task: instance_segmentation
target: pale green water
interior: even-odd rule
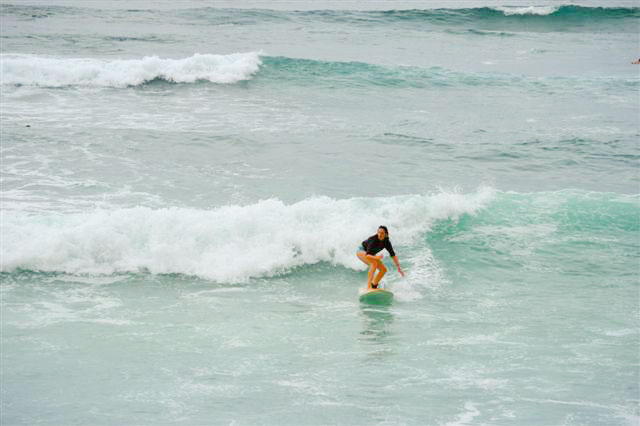
[[[469,3],[467,9],[395,11],[382,7],[345,11],[330,2],[314,9],[303,3],[278,4],[277,10],[243,10],[180,4],[30,6],[2,4],[1,113],[1,424],[13,424],[438,425],[636,425],[640,416],[640,200],[638,196],[638,69],[629,64],[637,56],[639,11],[636,5],[567,7],[554,3],[530,9],[492,9]],[[384,282],[396,295],[391,307],[359,305],[358,290],[367,280],[354,249],[384,223],[407,275],[402,280],[392,267]]]

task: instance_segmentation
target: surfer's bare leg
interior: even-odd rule
[[[372,287],[372,283],[374,279],[375,272],[378,266],[377,267],[377,262],[371,262],[371,265],[368,274],[368,281],[367,286],[370,290]]]
[[[373,280],[375,271],[377,268],[375,260],[368,257],[366,251],[360,251],[357,253],[357,257],[364,263],[368,266],[369,266],[368,277],[367,287],[371,289],[371,284]]]
[[[375,272],[377,270],[381,267],[384,268],[386,274],[386,269],[381,261],[382,256],[369,255],[364,251],[359,251],[356,256],[364,263],[370,267],[368,274],[368,281],[367,286],[370,290],[372,287],[372,283],[374,282]]]
[[[379,263],[378,268],[378,272],[373,282],[373,287],[377,287],[380,281],[387,271],[387,269],[382,262],[377,262]]]
[[[370,266],[370,262],[369,260],[366,256],[366,251],[360,251],[357,253],[357,257],[364,263],[368,266]]]

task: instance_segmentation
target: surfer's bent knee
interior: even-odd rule
[[[372,259],[367,257],[367,255],[366,251],[360,251],[358,252],[357,253],[357,257],[363,262],[367,265],[371,267],[375,270],[381,270],[385,272],[387,271],[387,269],[384,265],[382,261],[382,260],[374,258]]]
[[[381,260],[377,259],[371,261],[371,265],[376,269],[381,271],[386,272],[386,268]]]

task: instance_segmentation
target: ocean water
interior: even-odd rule
[[[5,425],[122,425],[126,424],[257,425],[640,425],[640,64],[640,8],[636,2],[374,2],[207,2],[2,1],[0,5],[0,174],[0,424]],[[388,307],[360,305],[357,291],[366,285],[366,269],[355,256],[356,247],[384,223],[406,274],[402,279],[391,263],[383,284],[396,295]]]

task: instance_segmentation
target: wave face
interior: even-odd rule
[[[364,87],[368,86],[406,88],[414,88],[476,86],[494,87],[509,86],[526,87],[533,90],[570,90],[631,88],[640,86],[640,78],[591,77],[539,77],[535,78],[514,74],[486,72],[482,73],[462,72],[435,66],[426,68],[413,66],[387,66],[358,62],[346,62],[324,61],[283,57],[263,57],[263,67],[255,78],[277,81],[286,80],[290,84],[313,85],[320,85],[332,87]]]
[[[226,55],[198,54],[182,59],[162,59],[154,56],[127,60],[108,60],[88,58],[55,58],[27,55],[6,54],[1,57],[0,73],[2,84],[20,86],[65,87],[74,86],[123,88],[142,85],[157,81],[185,84],[201,83],[232,84],[254,79],[260,82],[282,83],[307,86],[340,87],[365,87],[369,86],[403,88],[453,87],[462,86],[526,86],[535,90],[581,90],[594,88],[615,89],[626,89],[640,87],[640,78],[592,77],[557,77],[535,78],[503,73],[477,73],[453,71],[441,67],[387,66],[358,62],[338,62],[276,56],[261,56],[260,51]]]
[[[355,256],[357,245],[383,223],[389,227],[393,243],[399,246],[410,243],[429,229],[436,220],[455,219],[465,214],[472,214],[484,206],[493,195],[492,189],[483,189],[474,194],[444,193],[426,196],[411,196],[371,199],[363,198],[336,200],[325,197],[312,198],[288,206],[278,200],[268,200],[245,206],[228,206],[212,210],[200,210],[183,208],[151,209],[142,207],[80,214],[57,214],[29,216],[11,212],[3,212],[1,270],[7,272],[22,270],[92,274],[149,271],[153,273],[177,273],[198,276],[221,282],[245,281],[252,277],[276,275],[295,267],[324,261],[352,268],[363,268]]]
[[[258,51],[226,55],[198,54],[182,59],[162,59],[155,56],[145,57],[141,59],[126,59],[110,60],[87,58],[52,58],[28,55],[6,54],[1,57],[0,74],[2,78],[2,84],[15,85],[30,85],[52,87],[77,86],[106,87],[120,87],[135,86],[156,80],[162,80],[175,83],[193,83],[199,81],[228,84],[250,79],[252,75],[258,71],[261,61]]]

